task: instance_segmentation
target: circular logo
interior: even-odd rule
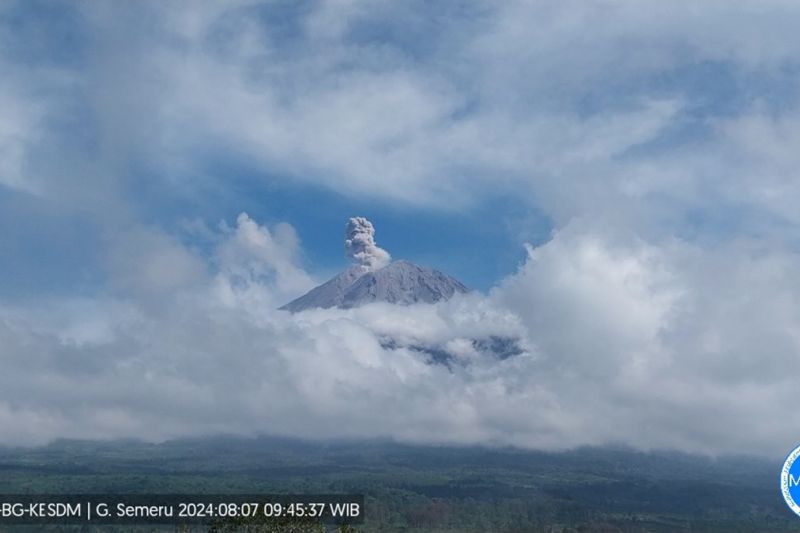
[[[780,481],[781,492],[786,503],[791,510],[800,517],[800,459],[800,445],[790,452],[785,461],[781,472]]]

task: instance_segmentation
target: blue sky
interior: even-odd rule
[[[37,442],[58,436],[159,438],[258,428],[309,436],[383,436],[413,441],[486,442],[552,447],[605,443],[614,438],[642,448],[672,447],[694,451],[769,453],[794,447],[794,388],[789,378],[800,358],[800,210],[800,59],[799,7],[795,1],[480,1],[197,1],[189,2],[3,2],[0,6],[0,395],[1,441]],[[344,268],[343,229],[350,216],[365,216],[375,224],[377,243],[393,255],[448,272],[481,293],[439,306],[328,311],[292,317],[275,309]],[[450,351],[464,363],[449,375],[380,343],[390,335]],[[477,336],[515,336],[526,348],[524,357],[494,365],[468,348]],[[407,403],[404,424],[387,423],[376,411]],[[741,435],[742,419],[758,429]],[[370,401],[349,402],[353,390]]]

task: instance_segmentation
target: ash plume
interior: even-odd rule
[[[355,263],[363,267],[367,270],[375,270],[388,264],[391,258],[390,254],[385,250],[377,246],[374,239],[375,230],[371,222],[363,217],[351,217],[347,223],[345,233],[345,248],[346,256]]]

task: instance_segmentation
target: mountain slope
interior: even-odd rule
[[[399,260],[373,271],[358,267],[352,267],[293,301],[285,305],[281,309],[296,312],[314,308],[350,308],[374,302],[384,302],[402,305],[418,303],[432,303],[450,298],[456,294],[469,292],[469,289],[457,280],[439,271],[419,266],[407,261]]]
[[[352,286],[358,279],[366,273],[365,268],[358,266],[354,266],[342,272],[323,284],[316,287],[300,297],[284,305],[279,309],[293,312],[297,312],[308,309],[321,308],[340,307],[343,296],[348,288]]]
[[[345,293],[341,307],[354,307],[367,303],[379,301],[395,304],[406,305],[422,302],[431,303],[448,299],[458,293],[465,293],[469,290],[457,280],[436,270],[425,268],[406,261],[400,260],[389,264],[385,267],[373,272],[369,272],[360,277]]]

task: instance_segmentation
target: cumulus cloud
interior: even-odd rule
[[[215,286],[224,301],[233,305],[238,298],[257,298],[262,305],[276,306],[282,301],[292,296],[309,290],[314,284],[311,277],[299,266],[301,252],[299,239],[293,227],[285,223],[276,224],[272,229],[258,224],[244,212],[237,217],[236,227],[231,229],[223,225],[223,239],[216,250],[216,260],[219,271],[215,279]]]
[[[385,250],[377,246],[374,239],[375,231],[371,222],[363,217],[353,217],[348,220],[345,230],[345,252],[348,259],[368,270],[375,270],[388,264],[391,258],[389,253]]]

